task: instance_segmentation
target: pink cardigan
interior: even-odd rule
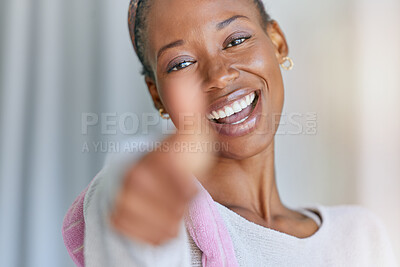
[[[199,183],[200,190],[198,195],[191,204],[188,215],[184,219],[186,227],[190,235],[198,247],[202,252],[202,265],[205,267],[238,266],[231,239],[214,202],[210,195]],[[62,233],[65,245],[71,257],[77,266],[81,267],[85,266],[84,253],[85,219],[83,209],[86,193],[91,185],[89,185],[76,199],[65,216],[62,228]]]

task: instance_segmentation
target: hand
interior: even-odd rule
[[[115,229],[129,238],[154,245],[159,245],[177,236],[184,213],[190,201],[196,194],[197,188],[192,178],[194,173],[205,171],[210,167],[211,151],[188,151],[187,143],[212,142],[212,131],[206,132],[208,123],[205,117],[205,99],[200,87],[190,82],[182,81],[179,87],[166,98],[172,108],[168,109],[172,118],[177,126],[177,133],[164,140],[161,148],[167,148],[163,150],[157,150],[148,154],[130,169],[125,178],[122,187],[118,193],[112,213],[111,222]],[[186,116],[184,122],[179,114],[190,114],[194,116]]]

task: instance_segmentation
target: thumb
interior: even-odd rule
[[[201,82],[192,78],[182,78],[176,87],[175,87],[166,95],[169,113],[177,129],[177,133],[167,140],[179,160],[181,166],[191,172],[194,173],[206,170],[210,166],[212,155],[212,145],[214,141],[214,133],[206,117],[206,95],[201,86]]]
[[[168,106],[167,108],[172,119],[179,132],[188,132],[194,128],[199,126],[193,124],[191,125],[192,122],[199,122],[200,117],[205,114],[206,104],[206,95],[203,91],[201,85],[201,81],[192,77],[179,78],[180,79],[172,89],[165,93],[164,97]],[[196,130],[200,130],[197,127]]]

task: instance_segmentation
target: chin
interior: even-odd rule
[[[260,134],[249,136],[245,136],[248,138],[239,138],[242,140],[231,140],[227,141],[227,140],[220,142],[225,145],[220,147],[227,148],[219,151],[219,156],[227,159],[244,160],[258,155],[267,150],[273,144],[274,136],[273,132],[268,134]]]

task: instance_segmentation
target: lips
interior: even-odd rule
[[[230,119],[231,117],[241,113],[249,107],[254,100],[255,98],[255,93],[253,92],[229,104],[228,104],[219,109],[215,110],[208,114],[208,119],[213,120],[215,120],[221,123],[227,123],[226,121]]]
[[[253,91],[255,90],[247,90],[245,91],[237,92],[234,98],[232,98],[233,95],[228,96],[230,97],[231,101],[227,101],[223,102],[219,100],[219,107],[225,107],[231,105],[236,101],[254,92],[255,96],[252,103],[241,111],[230,116],[220,119],[211,119],[211,124],[218,134],[231,137],[239,137],[254,132],[259,124],[262,118],[262,114],[263,98],[261,90]],[[218,107],[215,104],[211,107]],[[228,98],[223,98],[226,100]]]
[[[222,124],[237,124],[242,122],[248,117],[249,117],[258,99],[258,95],[256,91],[248,92],[244,91],[240,92],[229,101],[229,95],[227,98],[228,101],[220,101],[211,106],[212,111],[210,111],[207,117],[211,122]]]

